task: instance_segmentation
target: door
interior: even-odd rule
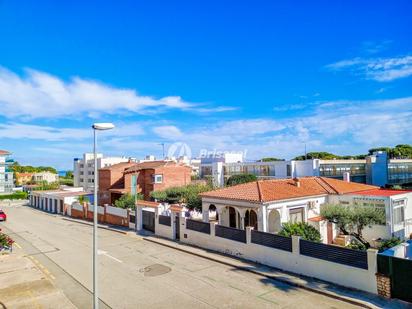
[[[327,225],[327,242],[328,244],[332,244],[333,242],[333,226],[331,222],[328,222]]]
[[[238,227],[236,225],[236,211],[233,207],[229,207],[229,226],[234,228]]]
[[[392,297],[400,299],[405,301],[412,302],[412,279],[411,281],[412,275],[412,260],[405,259],[393,257],[391,257],[390,261],[392,268]]]
[[[175,238],[176,240],[180,240],[180,218],[179,214],[180,213],[176,214],[175,219]]]
[[[155,214],[154,212],[142,210],[142,223],[143,229],[153,232],[155,232]]]
[[[63,214],[63,200],[60,200],[60,213]]]

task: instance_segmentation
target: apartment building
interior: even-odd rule
[[[141,193],[146,200],[150,200],[150,192],[157,190],[162,190],[171,187],[176,187],[186,185],[191,182],[191,175],[192,171],[191,167],[181,163],[173,161],[161,160],[163,161],[149,161],[140,163],[130,162],[117,164],[109,167],[103,168],[99,170],[99,204],[112,204],[123,195],[127,193],[134,194]]]
[[[412,160],[408,159],[389,159],[385,152],[378,152],[362,160],[356,160],[352,159],[342,160],[325,160],[313,159],[300,161],[298,160],[292,160],[265,162],[227,162],[220,160],[202,160],[200,167],[200,178],[212,179],[216,186],[223,186],[226,180],[232,175],[249,173],[255,175],[261,179],[286,178],[310,176],[318,176],[336,179],[344,179],[345,174],[353,182],[370,184],[379,186],[392,185],[398,185],[412,183]]]
[[[94,153],[84,153],[82,159],[78,158],[75,158],[73,164],[73,169],[74,187],[83,187],[84,190],[90,192],[94,190]],[[120,163],[129,161],[129,158],[125,157],[105,157],[100,152],[97,156],[97,168],[99,169],[111,166]]]
[[[9,167],[13,162],[13,160],[9,158],[10,154],[12,154],[8,151],[4,150],[0,150],[0,194],[7,193],[9,193],[13,191],[14,185],[13,173],[10,169]]]

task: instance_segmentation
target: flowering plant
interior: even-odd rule
[[[5,234],[1,232],[0,233],[0,250],[4,248],[10,248],[14,242],[12,238]]]

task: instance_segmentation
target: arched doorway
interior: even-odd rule
[[[236,220],[237,222],[236,217],[236,211],[233,207],[229,207],[229,226],[235,228],[237,227]]]
[[[257,230],[258,228],[257,214],[256,213],[254,210],[247,210],[245,214],[245,227],[250,226],[254,228],[254,230]]]
[[[219,219],[219,217],[217,209],[215,205],[213,204],[212,203],[209,207],[209,220],[216,221],[220,220]],[[210,212],[215,212],[215,216],[210,216]]]
[[[274,209],[270,211],[268,217],[268,231],[271,233],[276,233],[280,232],[281,228],[281,220],[279,211],[275,209]]]

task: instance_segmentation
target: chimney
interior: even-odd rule
[[[301,183],[300,182],[300,181],[296,176],[293,180],[295,184],[296,187],[300,188]]]
[[[350,182],[350,173],[348,172],[344,172],[343,175],[343,180],[347,182]]]

